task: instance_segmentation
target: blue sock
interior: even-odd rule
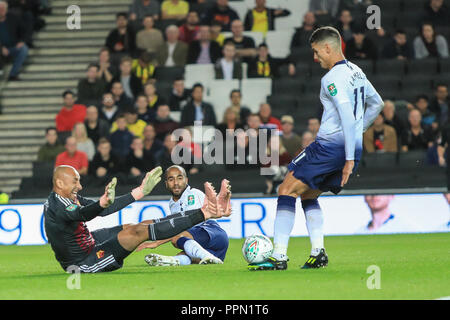
[[[295,222],[295,210],[296,198],[290,196],[280,195],[278,198],[277,207],[277,211],[274,226],[274,255],[276,259],[283,258],[287,253],[287,249],[290,235]]]

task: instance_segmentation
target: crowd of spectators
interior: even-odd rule
[[[275,28],[274,19],[292,14],[288,10],[281,8],[267,8],[264,0],[255,0],[255,7],[249,10],[243,22],[225,0],[215,0],[211,6],[202,6],[205,1],[157,0],[134,0],[128,12],[117,13],[116,26],[107,36],[104,47],[99,49],[99,60],[88,65],[85,78],[79,81],[77,95],[69,90],[63,93],[63,106],[56,118],[55,128],[47,128],[46,135],[47,142],[39,152],[39,161],[65,161],[79,169],[81,175],[93,177],[92,181],[102,181],[114,174],[131,183],[153,166],[160,165],[168,167],[171,163],[170,153],[177,145],[192,159],[201,156],[203,146],[193,142],[189,134],[176,141],[171,133],[176,129],[192,126],[199,121],[204,125],[216,127],[225,136],[237,129],[274,129],[278,134],[268,139],[278,151],[281,165],[273,169],[276,174],[267,181],[267,193],[271,193],[284,174],[286,165],[315,139],[320,125],[320,117],[311,117],[305,125],[308,129],[300,135],[294,132],[294,117],[287,114],[279,118],[272,115],[272,106],[262,100],[258,113],[253,113],[241,103],[243,93],[239,90],[231,90],[229,106],[223,115],[216,114],[214,106],[205,100],[205,84],[197,83],[187,89],[182,77],[172,80],[169,92],[158,91],[163,80],[158,78],[158,68],[183,67],[187,64],[214,64],[216,79],[243,79],[242,61],[248,65],[248,78],[270,78],[277,80],[284,65],[289,77],[297,74],[296,62],[290,57],[279,59],[272,57],[266,42],[256,46],[253,39],[243,34],[244,30],[266,33]],[[346,58],[350,60],[373,59],[423,59],[427,57],[449,58],[447,40],[435,32],[434,25],[439,25],[448,10],[442,1],[430,0],[426,6],[420,32],[415,39],[408,39],[405,31],[400,28],[392,31],[379,29],[376,35],[388,40],[383,48],[379,48],[368,35],[366,30],[352,17],[356,6],[368,6],[372,1],[311,1],[310,10],[304,15],[303,24],[292,37],[291,50],[309,46],[308,39],[314,29],[327,20],[341,31]],[[418,92],[415,101],[385,101],[385,108],[369,130],[364,134],[364,148],[366,152],[407,152],[413,150],[428,151],[428,163],[442,166],[446,164],[445,153],[448,142],[448,83],[438,83],[432,97]],[[255,137],[237,135],[233,159],[243,161],[241,168],[258,167],[262,165],[249,158],[247,151],[242,159],[240,149],[248,150],[251,139],[259,139],[258,130]],[[186,164],[186,168],[191,175],[202,170],[202,165]],[[229,30],[233,35],[226,39],[220,34]],[[0,22],[2,16],[0,0]],[[227,164],[227,168],[238,168]]]

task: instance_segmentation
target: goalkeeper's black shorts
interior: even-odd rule
[[[116,227],[100,229],[92,232],[91,233],[96,243],[93,249],[85,259],[76,264],[82,273],[86,273],[107,272],[117,270],[123,266],[123,261],[131,252],[124,249],[120,244],[118,240],[118,233],[124,228],[121,226],[116,226]]]

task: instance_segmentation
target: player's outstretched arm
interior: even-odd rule
[[[161,176],[163,172],[162,168],[159,166],[147,173],[140,186],[134,189],[131,193],[133,197],[135,200],[139,200],[143,198],[145,196],[151,193],[151,192],[154,188],[161,180]]]

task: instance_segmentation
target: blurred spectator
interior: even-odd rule
[[[135,102],[138,119],[145,121],[146,123],[153,122],[155,118],[155,108],[150,109],[148,103],[147,95],[146,97],[144,94],[140,94],[136,99],[136,104]]]
[[[338,21],[336,25],[336,29],[339,31],[344,42],[346,42],[352,39],[353,37],[353,31],[355,27],[355,24],[351,13],[350,10],[344,10],[346,9],[342,10]]]
[[[189,168],[184,167],[190,174],[194,174],[198,173],[201,169],[201,165],[197,165],[196,163],[201,162],[202,154],[202,147],[198,144],[192,141],[192,134],[190,130],[184,130],[181,137],[181,141],[177,142],[177,147],[182,149],[181,154],[182,158],[185,153],[190,154],[190,162],[183,165],[189,165]]]
[[[132,133],[127,129],[127,121],[125,115],[120,114],[114,124],[117,126],[115,131],[113,127],[111,130],[110,140],[112,148],[112,152],[122,161],[129,155],[130,149],[131,144],[134,137]]]
[[[222,47],[224,43],[225,38],[223,34],[221,33],[222,31],[222,27],[220,23],[216,21],[215,21],[211,24],[210,29],[210,38],[211,40],[216,42]]]
[[[264,42],[258,46],[258,56],[249,63],[248,70],[248,78],[275,78],[279,77],[279,69],[283,64],[288,64],[288,71],[289,75],[293,76],[296,72],[294,63],[291,62],[289,58],[280,59],[271,57],[270,55],[268,46]]]
[[[438,161],[439,165],[442,166],[446,166],[446,164],[448,168],[448,163],[449,159],[448,156],[449,150],[448,145],[449,147],[450,129],[450,123],[448,122],[447,122],[442,131],[442,138],[440,142],[437,147]]]
[[[143,20],[144,29],[139,31],[136,36],[136,45],[138,49],[146,51],[150,53],[158,53],[159,47],[163,45],[164,39],[161,31],[155,28],[154,27],[154,20],[152,16],[146,16]]]
[[[130,20],[134,22],[137,25],[141,25],[142,21],[145,16],[152,16],[155,20],[159,19],[160,13],[160,5],[159,1],[155,0],[134,0],[130,8]]]
[[[99,56],[99,60],[98,64],[99,68],[98,70],[97,77],[109,84],[112,80],[114,76],[118,73],[118,69],[110,62],[110,53],[108,48],[107,47],[103,47],[100,51]]]
[[[408,120],[409,126],[404,132],[401,141],[402,147],[402,151],[406,152],[412,150],[426,150],[433,145],[433,137],[430,129],[422,126],[421,122],[422,118],[419,110],[414,109],[409,112]]]
[[[226,32],[226,31],[230,31],[231,23],[233,21],[239,19],[238,13],[228,6],[228,0],[216,0],[216,2],[207,12],[204,19],[203,24],[211,25],[214,21],[219,22],[222,26],[222,30]]]
[[[76,123],[72,131],[72,137],[76,138],[77,146],[77,150],[85,152],[87,156],[90,162],[93,158],[95,154],[95,146],[92,140],[88,137],[86,128],[84,124],[85,123]]]
[[[85,152],[77,150],[77,143],[74,137],[71,136],[66,139],[65,147],[65,151],[59,154],[56,158],[55,167],[62,165],[68,165],[73,167],[77,170],[80,175],[86,175],[88,172],[88,168],[89,164],[87,156]]]
[[[105,138],[101,138],[98,144],[97,151],[93,159],[89,165],[89,175],[98,178],[105,178],[101,181],[107,181],[120,171],[120,160],[116,155],[112,153],[112,149],[111,144],[109,140]]]
[[[239,117],[241,126],[242,125],[247,123],[247,119],[251,112],[249,108],[241,105],[242,95],[241,91],[237,89],[235,89],[230,92],[230,95],[231,107],[238,113]]]
[[[362,28],[358,28],[360,29],[355,30],[352,39],[346,42],[346,51],[345,49],[346,56],[349,60],[354,59],[370,59],[374,60],[377,59],[378,51],[376,46],[373,41],[366,36]]]
[[[308,11],[304,14],[302,27],[297,28],[292,38],[290,46],[291,50],[294,48],[301,47],[309,46],[309,40],[313,32],[317,27],[316,20],[315,16],[313,12]]]
[[[33,41],[33,33],[36,29],[37,32],[45,26],[45,20],[39,17],[39,12],[38,14],[40,0],[9,0],[7,1],[3,1],[8,3],[8,12],[15,15],[21,22],[23,24],[24,30],[23,36],[25,44],[30,48],[34,48]]]
[[[302,137],[302,148],[303,150],[307,148],[310,144],[314,142],[315,139],[313,133],[307,130],[308,131],[303,132]]]
[[[267,103],[261,103],[260,106],[259,110],[259,114],[261,121],[261,128],[269,129],[282,130],[280,120],[277,118],[272,116],[272,111],[271,106]]]
[[[185,19],[189,11],[189,3],[185,1],[181,0],[164,0],[164,1],[161,6],[161,19],[166,19],[181,20]]]
[[[103,96],[102,104],[99,111],[100,112],[99,117],[100,118],[106,120],[110,126],[116,119],[116,117],[119,113],[119,108],[115,103],[112,93],[105,93]]]
[[[173,89],[169,98],[169,105],[171,110],[174,111],[178,111],[182,110],[189,100],[191,96],[190,91],[191,90],[186,89],[184,85],[184,80],[182,79],[176,79],[173,83]]]
[[[28,53],[28,47],[25,43],[26,32],[23,22],[16,16],[8,12],[8,3],[4,1],[0,1],[0,44],[2,52],[1,51],[3,57],[12,57],[13,61],[13,65],[7,80],[12,81],[19,80],[19,72],[27,57]]]
[[[113,96],[113,100],[114,104],[122,110],[123,110],[133,105],[133,99],[128,97],[125,93],[123,87],[122,83],[119,81],[114,81],[116,82],[112,82],[111,88],[111,92]]]
[[[144,138],[143,137],[143,133],[144,129],[147,124],[145,121],[138,119],[137,112],[135,108],[130,108],[126,110],[123,113],[126,120],[126,127],[130,133],[131,133],[136,137]],[[118,130],[119,123],[118,122],[119,118],[117,118],[116,122],[114,122],[111,128],[112,133]]]
[[[114,78],[112,82],[120,82],[122,85],[125,94],[128,98],[133,99],[142,91],[142,83],[140,79],[136,75],[132,73],[132,66],[133,60],[129,57],[122,57],[120,65],[120,75]]]
[[[282,129],[281,137],[281,141],[288,153],[292,160],[302,149],[302,140],[300,136],[293,132],[294,124],[294,120],[292,116],[288,115],[281,116],[281,131]]]
[[[308,123],[307,127],[308,131],[312,133],[314,139],[315,139],[320,128],[320,120],[317,118],[313,117],[308,119]]]
[[[449,109],[450,103],[448,91],[448,85],[444,83],[438,83],[436,86],[433,99],[431,101],[429,106],[429,110],[437,116],[440,125],[444,127],[444,124],[448,122],[449,114]]]
[[[156,111],[156,118],[154,122],[154,126],[156,134],[156,138],[163,142],[165,136],[172,133],[175,129],[179,128],[179,123],[173,120],[170,116],[170,109],[168,105],[164,104],[158,107]]]
[[[399,138],[403,135],[403,133],[405,126],[403,121],[396,113],[396,108],[394,103],[390,100],[385,100],[384,103],[384,107],[382,111],[384,118],[384,123],[394,128],[399,142]]]
[[[203,101],[203,93],[204,87],[199,83],[195,83],[192,89],[192,100],[188,102],[181,113],[181,117],[180,126],[184,127],[194,125],[194,121],[201,121],[202,125],[207,125],[216,126],[216,116],[212,105]]]
[[[423,21],[427,21],[431,22],[434,26],[448,26],[450,18],[450,12],[448,6],[444,4],[444,0],[429,0],[425,5],[424,10]]]
[[[220,58],[221,54],[221,50],[220,45],[216,42],[210,40],[210,27],[205,25],[199,27],[199,40],[195,40],[191,42],[189,46],[188,53],[187,64],[209,64],[214,63]]]
[[[155,166],[159,164],[162,156],[164,152],[164,146],[161,140],[157,139],[156,136],[156,131],[153,125],[151,124],[147,124],[147,125],[144,129],[144,151],[147,155],[145,156],[150,157],[152,157]]]
[[[148,102],[148,107],[152,110],[156,110],[157,107],[162,104],[166,102],[165,101],[161,96],[157,94],[156,88],[153,82],[150,81],[145,84],[144,89],[144,94],[147,98]]]
[[[247,11],[244,24],[247,31],[261,32],[265,34],[270,30],[274,30],[274,23],[276,18],[290,15],[290,11],[286,9],[275,9],[266,7],[266,0],[255,0],[255,7],[252,9]]]
[[[364,133],[363,142],[365,151],[370,153],[377,152],[398,152],[397,136],[394,128],[384,123],[383,115],[379,114],[375,120],[372,126]]]
[[[437,130],[438,126],[436,114],[435,114],[429,110],[428,105],[429,107],[429,100],[427,95],[419,95],[415,100],[415,108],[416,108],[420,111],[422,120],[421,123],[423,126],[427,126],[431,127],[433,131]]]
[[[244,62],[249,63],[257,54],[257,52],[253,38],[243,35],[244,27],[242,21],[238,20],[234,20],[231,25],[232,37],[225,39],[225,43],[230,42],[234,43],[236,50],[236,57],[243,59]]]
[[[395,58],[400,60],[409,59],[414,59],[414,49],[410,42],[407,41],[407,36],[405,30],[398,29],[395,33],[393,39],[384,46],[382,53],[383,58],[389,59],[393,59]]]
[[[233,135],[234,131],[234,130],[242,128],[242,127],[238,112],[233,108],[232,107],[228,107],[225,111],[223,117],[222,122],[217,125],[217,129],[221,132],[224,141],[229,134]],[[228,132],[227,130],[232,130],[232,132]]]
[[[57,115],[55,121],[58,132],[68,131],[72,130],[74,125],[79,122],[84,122],[86,114],[86,107],[81,104],[74,104],[75,101],[73,92],[67,89],[62,96],[64,101],[64,105]]]
[[[45,137],[46,143],[39,148],[38,154],[37,161],[48,162],[52,162],[56,160],[57,155],[64,151],[64,146],[58,142],[58,136],[57,131],[55,127],[47,127]]]
[[[116,16],[116,23],[117,27],[110,32],[106,39],[105,46],[109,49],[113,59],[114,64],[118,61],[125,55],[133,55],[136,49],[136,43],[135,34],[132,26],[128,24],[128,17],[127,13],[120,12]]]
[[[235,79],[242,79],[242,65],[240,61],[236,60],[235,55],[236,57],[236,52],[234,44],[231,42],[229,42],[224,45],[223,50],[223,58],[219,59],[215,65],[215,78],[218,79],[230,80]]]
[[[179,27],[179,40],[188,44],[190,44],[193,40],[197,40],[198,38],[199,26],[199,17],[197,12],[195,11],[190,11],[187,16],[186,21],[186,22]]]
[[[276,188],[283,180],[288,170],[287,166],[288,166],[292,159],[279,136],[275,135],[270,137],[268,145],[266,151],[267,156],[269,157],[273,156],[277,160],[277,164],[269,162],[269,163],[261,167],[268,167],[273,174],[266,176],[266,187],[265,194],[271,194],[276,192]]]
[[[146,83],[150,78],[153,78],[155,69],[155,65],[152,63],[151,58],[151,54],[145,51],[140,54],[140,55],[138,59],[133,59],[132,64],[132,72],[137,78],[141,80],[142,85]]]
[[[136,184],[143,179],[146,173],[153,169],[155,166],[154,159],[148,153],[144,152],[144,146],[142,138],[138,137],[134,137],[131,146],[131,151],[128,155],[125,161],[124,171],[128,175],[130,184]]]
[[[245,130],[252,129],[256,130],[257,131],[260,129],[261,125],[261,120],[259,114],[255,113],[251,113],[247,118],[247,121],[245,125],[244,126]]]
[[[427,22],[422,24],[421,30],[421,34],[414,39],[414,50],[416,59],[421,59],[429,57],[449,58],[448,44],[446,39],[441,35],[437,35],[432,24]]]
[[[89,64],[86,74],[86,78],[79,80],[77,88],[77,93],[78,97],[77,102],[80,104],[88,105],[92,104],[97,105],[101,101],[103,93],[106,91],[107,84],[103,79],[98,77],[99,66],[95,64]]]
[[[163,45],[159,47],[158,56],[158,62],[160,66],[164,66],[169,67],[178,66],[180,67],[185,65],[187,60],[188,50],[188,45],[183,42],[178,40],[179,38],[179,31],[178,27],[174,25],[171,25],[166,28],[166,32],[165,32],[167,40]]]
[[[100,138],[109,136],[110,126],[109,122],[104,119],[100,119],[98,109],[96,106],[92,105],[87,108],[86,113],[85,124],[88,137],[92,140],[95,145],[97,145]]]
[[[324,23],[331,22],[333,18],[337,15],[339,7],[339,1],[341,0],[323,0],[319,1],[315,0],[310,0],[309,3],[309,11],[313,12],[316,16],[318,18],[320,18],[321,22]]]

